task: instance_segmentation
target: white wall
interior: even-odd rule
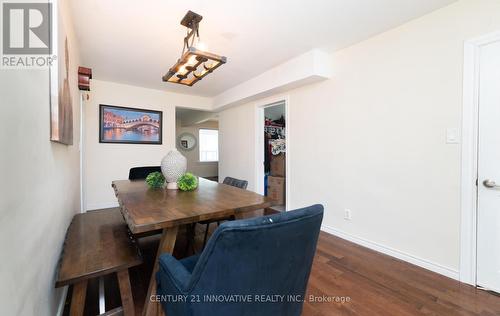
[[[187,171],[192,173],[198,176],[205,177],[213,177],[218,176],[218,162],[199,162],[199,130],[204,128],[209,129],[218,129],[218,121],[207,121],[205,122],[189,126],[182,127],[179,121],[177,123],[176,138],[183,133],[189,133],[193,135],[196,139],[196,145],[193,149],[189,151],[185,151],[181,149],[178,143],[176,145],[177,149],[186,157],[187,161]]]
[[[83,104],[85,109],[84,116],[84,202],[86,210],[96,209],[117,206],[117,201],[111,186],[112,180],[127,179],[130,167],[160,165],[161,160],[175,145],[175,106],[199,109],[211,109],[211,99],[131,86],[98,80],[92,80],[91,87],[90,99]],[[163,145],[128,144],[113,144],[99,143],[99,104],[120,106],[159,110],[163,112]]]
[[[461,126],[463,47],[464,40],[500,29],[500,0],[463,0],[360,43],[333,54],[334,74],[332,79],[287,92],[289,99],[289,121],[287,125],[290,166],[290,205],[294,208],[314,203],[323,203],[326,209],[323,225],[331,231],[364,240],[421,262],[425,262],[450,276],[456,276],[459,265],[460,185],[460,145],[445,145],[445,128]],[[255,137],[254,123],[256,102],[223,111],[220,115],[221,146],[219,172],[220,179],[229,175],[250,180],[249,187],[253,189],[255,181],[254,149]],[[345,207],[352,210],[352,221],[343,220]]]
[[[0,315],[53,316],[62,302],[63,289],[54,289],[55,279],[55,272],[66,231],[74,213],[80,211],[79,190],[79,156],[80,100],[76,80],[79,63],[78,44],[73,33],[71,17],[65,1],[61,1],[60,6],[68,38],[70,59],[70,75],[69,80],[73,107],[74,145],[70,146],[50,142],[49,99],[49,70],[0,70],[0,142],[1,146],[0,163],[2,178],[0,186],[0,251],[3,260],[0,266]]]
[[[254,103],[230,108],[219,113],[219,181],[227,177],[249,180],[248,189],[256,191],[255,174],[256,173],[255,166],[256,154],[255,150],[256,134],[256,116]]]

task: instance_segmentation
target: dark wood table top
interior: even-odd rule
[[[121,208],[122,213],[130,229],[134,234],[146,232],[162,228],[166,228],[212,219],[222,218],[232,215],[236,215],[240,212],[252,211],[269,207],[275,204],[274,200],[250,191],[211,181],[203,178],[199,178],[199,185],[196,190],[188,192],[178,190],[158,189],[149,189],[144,180],[120,180],[111,182]]]
[[[142,258],[136,245],[130,240],[127,226],[123,219],[119,208],[85,212],[84,213],[75,215],[68,229],[56,282],[56,287],[72,284],[79,281],[123,270],[142,263]]]

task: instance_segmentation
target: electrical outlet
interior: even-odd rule
[[[345,209],[344,212],[344,219],[347,220],[351,220],[352,218],[351,214],[351,210],[349,209]]]
[[[459,133],[460,133],[458,128],[447,128],[446,131],[446,143],[449,144],[459,144],[460,142],[459,137]]]

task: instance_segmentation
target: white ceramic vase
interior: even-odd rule
[[[178,151],[175,149],[167,153],[167,155],[162,159],[161,164],[161,170],[166,180],[167,184],[166,189],[178,189],[177,182],[180,176],[182,176],[186,171],[187,165],[187,161],[185,157]]]

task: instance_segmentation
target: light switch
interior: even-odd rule
[[[459,129],[457,128],[447,128],[446,131],[446,143],[449,144],[457,144],[460,142],[459,139]]]

